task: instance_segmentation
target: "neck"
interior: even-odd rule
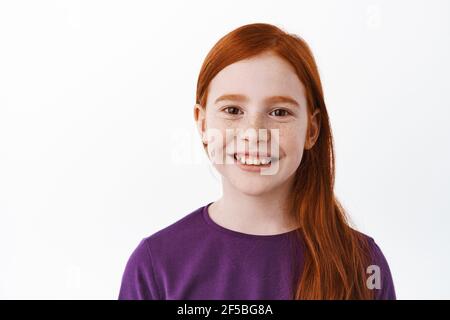
[[[253,195],[246,194],[239,191],[225,179],[222,179],[223,189],[223,196],[209,206],[209,213],[212,220],[224,227],[232,230],[249,234],[262,235],[269,235],[283,233],[296,229],[298,226],[294,218],[286,209],[287,197],[292,184],[291,180],[284,184],[280,187],[263,194]]]

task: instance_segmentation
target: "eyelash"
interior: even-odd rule
[[[292,114],[288,111],[288,110],[280,108],[276,108],[278,109],[275,109],[271,112],[275,111],[280,110],[285,112],[286,114],[283,116],[276,116],[278,117],[282,117],[287,116]],[[234,109],[239,110],[239,108],[235,106],[228,106],[222,109],[225,111],[227,109]],[[237,115],[229,112],[225,112],[228,113],[230,115]]]

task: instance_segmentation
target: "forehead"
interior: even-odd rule
[[[291,96],[299,100],[304,100],[304,87],[297,75],[293,66],[282,58],[272,53],[265,53],[248,59],[239,61],[228,66],[220,71],[213,79],[210,84],[208,92],[208,103],[212,102],[219,96],[223,94],[240,94],[247,95],[250,99],[263,100],[266,96],[285,95]]]

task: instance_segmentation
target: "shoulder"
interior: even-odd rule
[[[388,263],[386,258],[377,242],[374,239],[374,238],[366,234],[359,231],[355,231],[360,235],[367,241],[368,247],[370,251],[370,254],[372,261],[373,264],[376,264],[384,267],[384,266],[388,267]]]
[[[119,300],[132,300],[155,299],[160,299],[160,291],[155,279],[152,258],[145,239],[143,239],[133,251],[130,256],[126,264],[122,277],[119,295]]]
[[[146,237],[142,238],[131,254],[126,264],[122,279],[121,287],[119,295],[119,299],[159,299],[163,296],[160,288],[158,276],[158,271],[161,267],[161,263],[165,260],[178,256],[178,252],[182,252],[185,246],[193,241],[196,234],[198,234],[198,229],[202,227],[202,206],[184,216],[173,223]]]
[[[170,255],[175,253],[171,251],[178,251],[184,247],[194,243],[198,243],[199,238],[204,232],[205,225],[203,215],[204,205],[190,212],[169,225],[148,236],[144,237],[136,250],[138,254],[144,255],[148,252],[159,256],[164,255]]]
[[[387,260],[385,255],[377,242],[370,236],[361,232],[357,231],[361,236],[367,240],[368,247],[370,252],[369,252],[371,259],[371,264],[367,266],[366,272],[367,274],[367,285],[375,290],[376,294],[375,293],[376,299],[385,300],[395,300],[396,296],[394,284],[392,274]]]
[[[165,251],[169,250],[176,247],[191,243],[198,240],[199,234],[202,234],[205,224],[203,215],[205,206],[202,206],[190,212],[169,225],[148,236],[143,239],[152,250],[157,250],[160,248]]]

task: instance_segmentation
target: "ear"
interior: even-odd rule
[[[309,123],[307,135],[305,145],[305,149],[309,150],[313,147],[317,140],[319,136],[321,124],[321,119],[320,110],[316,109],[313,114],[309,119],[310,123]]]
[[[196,123],[197,127],[199,133],[204,146],[208,145],[207,144],[206,127],[206,111],[204,107],[197,103],[194,106],[194,119]]]

